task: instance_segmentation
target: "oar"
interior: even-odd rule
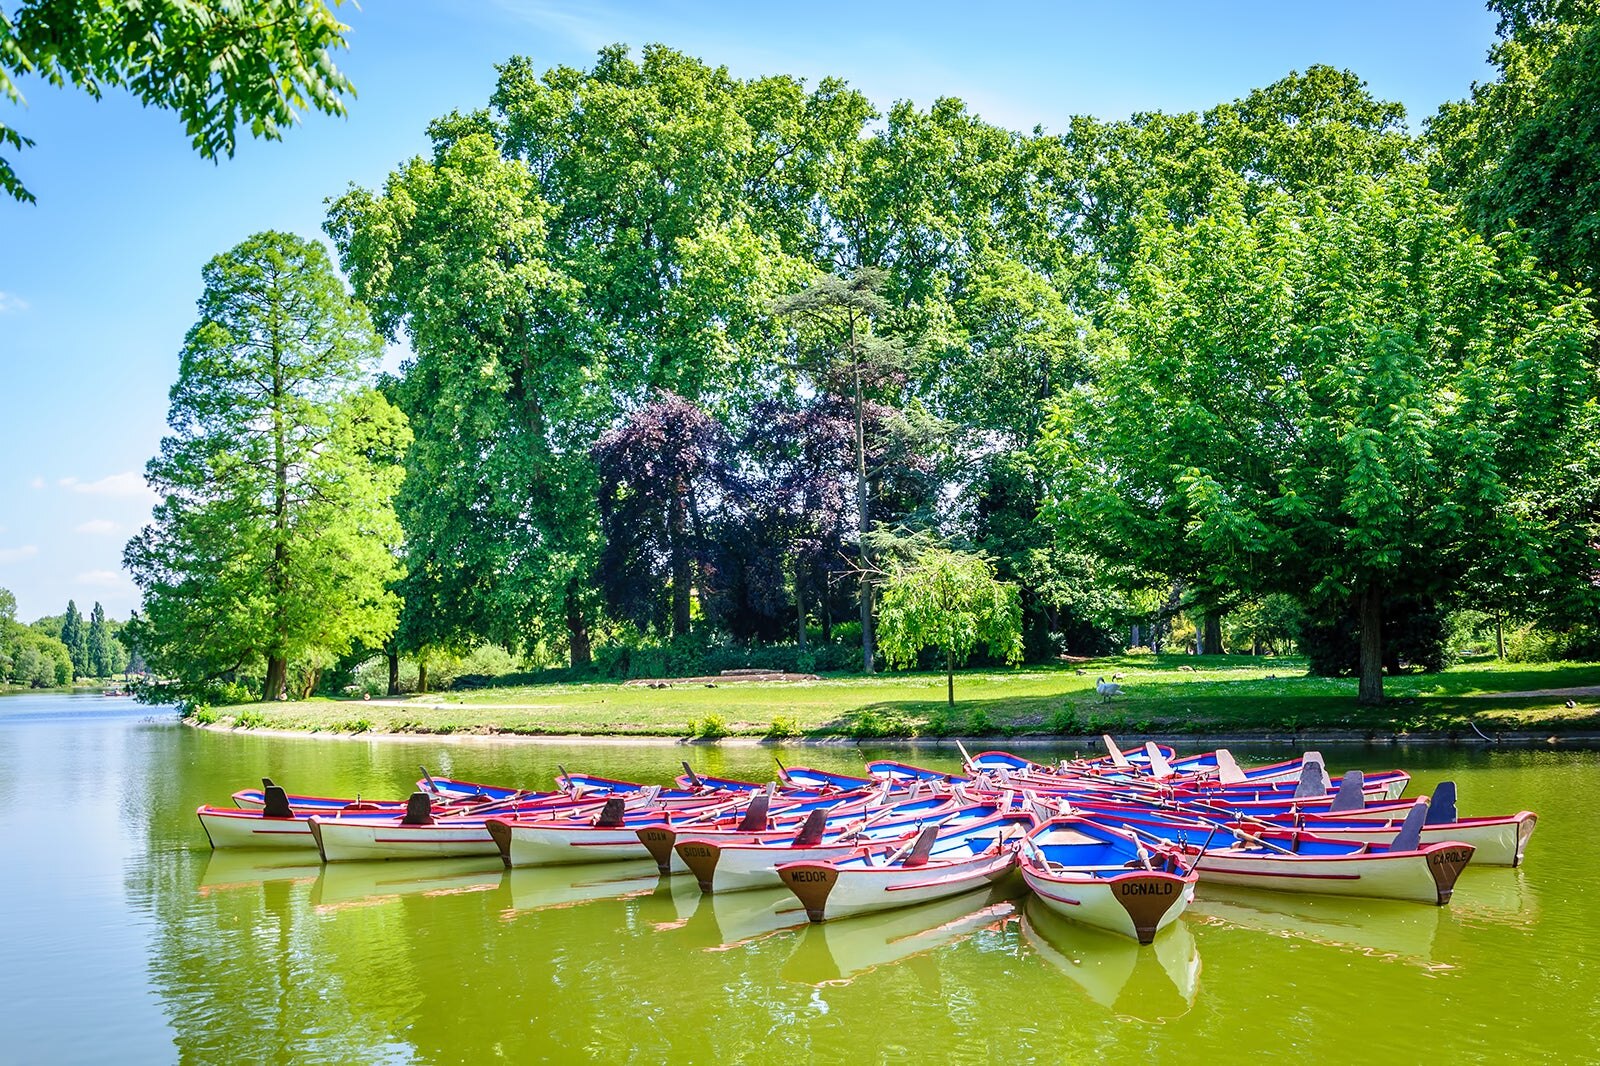
[[[564,783],[560,785],[561,791],[568,792],[573,791],[573,785],[569,774],[564,765],[558,764],[559,776],[559,780]]]
[[[426,784],[427,789],[437,796],[441,791],[427,769],[425,765],[419,765],[419,769]]]
[[[958,739],[955,742],[958,749],[962,756],[963,762],[963,769],[970,771],[972,766],[972,760],[970,755],[965,748],[963,743]]]
[[[786,784],[790,781],[788,772],[778,757],[774,755],[774,761],[778,768],[780,777]]]

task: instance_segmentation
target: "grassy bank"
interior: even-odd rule
[[[214,709],[203,720],[240,726],[317,732],[579,734],[595,735],[876,737],[1051,734],[1348,731],[1356,733],[1471,733],[1471,722],[1486,731],[1574,732],[1600,729],[1600,695],[1505,695],[1537,690],[1600,685],[1600,663],[1470,663],[1433,675],[1409,675],[1385,679],[1388,702],[1376,709],[1357,706],[1355,680],[1306,677],[1302,660],[1223,656],[1144,656],[1101,659],[1083,670],[1061,667],[965,672],[957,675],[955,709],[945,704],[943,675],[914,673],[778,684],[725,683],[658,688],[612,683],[568,683],[494,688],[390,700],[318,700],[254,704]],[[1096,693],[1095,678],[1121,673],[1123,692],[1107,703]]]

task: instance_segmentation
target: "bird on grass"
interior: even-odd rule
[[[1117,672],[1112,675],[1113,681],[1120,681],[1126,676],[1121,672]]]
[[[1097,678],[1096,689],[1097,693],[1101,696],[1103,702],[1108,702],[1115,696],[1121,694],[1122,690],[1122,685],[1107,682],[1104,677]]]

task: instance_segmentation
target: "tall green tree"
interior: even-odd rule
[[[869,455],[882,444],[868,437],[873,422],[872,401],[892,389],[905,368],[907,353],[904,342],[875,328],[890,309],[881,291],[886,278],[880,270],[862,267],[848,276],[819,274],[810,285],[775,302],[773,313],[794,323],[796,362],[822,391],[847,403],[854,426],[853,455],[855,470],[856,544],[860,568],[860,616],[864,673],[874,670],[872,546],[873,534],[872,489],[874,472],[869,467]]]
[[[114,634],[112,626],[102,605],[96,600],[90,614],[86,638],[88,673],[96,677],[108,677],[120,671],[126,661],[126,655]]]
[[[1020,604],[1015,586],[996,580],[993,566],[980,556],[934,547],[920,551],[911,560],[894,564],[884,580],[879,618],[882,651],[891,667],[913,666],[924,648],[933,647],[941,652],[947,672],[947,703],[954,705],[953,672],[980,644],[1004,662],[1018,662],[1022,653]]]
[[[258,137],[276,140],[306,107],[341,116],[352,87],[334,65],[330,53],[344,46],[347,29],[322,0],[141,0],[137,3],[106,3],[101,0],[23,0],[0,12],[0,98],[23,103],[16,79],[31,73],[54,85],[71,84],[98,99],[107,87],[126,89],[145,104],[177,111],[196,150],[206,159],[232,155],[241,125]],[[0,157],[0,191],[26,203],[35,200],[6,159]],[[35,142],[0,122],[0,147],[21,151]]]
[[[394,628],[399,601],[388,586],[399,575],[395,552],[400,536],[391,501],[403,474],[398,459],[411,438],[403,416],[367,382],[379,350],[365,312],[350,300],[320,244],[272,231],[251,237],[206,265],[199,320],[186,337],[160,454],[147,466],[147,480],[162,497],[150,524],[127,545],[124,561],[145,595],[136,639],[153,669],[196,689],[227,678],[257,677],[267,699],[285,691],[291,662],[313,686],[318,669],[358,641],[378,646]]]
[[[1589,352],[1595,330],[1585,300],[1558,290],[1512,237],[1488,245],[1462,228],[1455,212],[1412,170],[1379,179],[1349,178],[1330,195],[1273,196],[1251,217],[1238,194],[1220,199],[1198,223],[1179,227],[1154,212],[1140,222],[1140,253],[1095,356],[1094,383],[1076,390],[1059,408],[1043,453],[1052,471],[1053,512],[1098,547],[1161,572],[1189,574],[1202,589],[1292,593],[1353,608],[1360,629],[1360,699],[1382,699],[1383,606],[1388,597],[1444,597],[1485,571],[1515,576],[1531,602],[1589,595],[1596,563],[1594,523],[1570,504],[1596,477],[1597,377]]]
[[[69,600],[66,612],[63,617],[60,635],[61,642],[67,647],[75,676],[86,676],[91,672],[88,660],[88,632],[86,623],[74,600]]]

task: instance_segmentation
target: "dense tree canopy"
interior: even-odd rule
[[[1459,227],[1453,211],[1412,172],[1379,179],[1350,177],[1324,195],[1273,198],[1251,218],[1238,197],[1213,204],[1206,218],[1184,227],[1156,217],[1140,223],[1141,249],[1096,360],[1094,379],[1062,404],[1046,450],[1055,471],[1054,510],[1095,543],[1215,590],[1292,593],[1357,604],[1363,647],[1362,697],[1381,698],[1379,629],[1385,595],[1448,595],[1480,572],[1507,575],[1530,597],[1571,595],[1596,532],[1592,520],[1562,505],[1596,478],[1596,379],[1588,353],[1595,331],[1586,301],[1555,289],[1514,239],[1490,246]]]
[[[485,108],[434,121],[429,153],[401,164],[378,189],[351,188],[333,204],[326,229],[378,331],[412,352],[378,395],[334,368],[328,392],[293,409],[322,439],[295,471],[360,460],[377,502],[401,450],[406,477],[392,498],[400,529],[369,530],[360,608],[314,639],[263,608],[285,567],[247,564],[274,541],[259,524],[264,486],[199,505],[200,485],[248,484],[269,414],[253,400],[226,426],[217,399],[241,359],[186,354],[172,437],[151,470],[167,498],[152,532],[129,548],[149,601],[137,633],[159,659],[191,622],[201,678],[358,647],[424,659],[495,641],[537,662],[616,668],[622,653],[652,644],[683,668],[768,641],[792,645],[786,662],[905,666],[936,645],[951,665],[983,643],[1002,660],[1163,645],[1176,631],[1194,649],[1303,647],[1319,665],[1361,662],[1363,697],[1380,696],[1379,664],[1436,665],[1447,613],[1461,606],[1568,630],[1596,626],[1597,394],[1591,151],[1596,22],[1590,0],[1500,0],[1499,78],[1445,109],[1415,138],[1399,104],[1376,97],[1355,73],[1316,65],[1204,111],[1071,119],[1060,132],[1003,130],[952,98],[875,108],[841,81],[741,77],[663,46],[604,48],[588,70],[507,61]],[[188,569],[216,576],[192,589],[164,576]],[[204,552],[237,528],[238,558]],[[223,338],[194,333],[195,353],[226,351]],[[361,448],[333,446],[359,424],[370,432]],[[937,542],[983,553],[900,553]],[[199,444],[214,432],[242,461]]]

